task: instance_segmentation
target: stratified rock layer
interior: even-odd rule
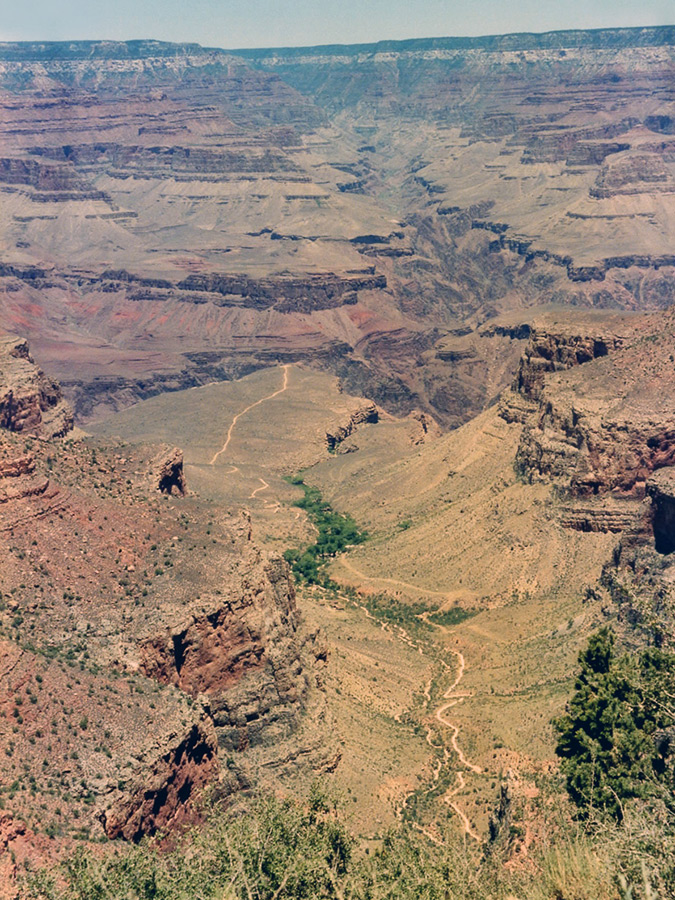
[[[6,811],[25,833],[44,831],[69,838],[77,832],[133,840],[195,820],[205,787],[216,784],[222,797],[261,777],[262,767],[287,758],[297,768],[335,758],[335,747],[324,745],[323,696],[318,684],[326,650],[319,637],[303,632],[288,563],[253,544],[248,516],[213,516],[213,509],[187,490],[180,450],[111,445],[93,440],[59,441],[35,436],[29,427],[0,431],[0,624],[5,638],[0,651],[0,778],[9,784],[19,758],[31,773],[30,793],[19,786],[6,801]],[[42,376],[31,362],[25,342],[12,340],[1,369],[6,382],[33,386],[38,409]],[[310,727],[298,738],[305,708],[311,708]],[[14,848],[21,835],[12,831],[6,846]],[[229,767],[223,767],[222,747],[230,754]],[[45,800],[37,815],[35,797]],[[250,748],[258,748],[254,762],[249,757]]]
[[[231,379],[280,362],[304,362],[340,376],[348,389],[399,415],[421,410],[449,429],[492,404],[512,379],[523,334],[481,330],[501,316],[550,304],[599,309],[663,309],[675,301],[675,258],[670,231],[675,209],[675,159],[672,27],[393,42],[375,45],[230,52],[150,41],[0,44],[0,126],[5,137],[0,162],[1,206],[0,300],[4,326],[27,333],[39,358],[59,378],[82,423],[160,392]],[[601,348],[577,347],[580,358]]]
[[[30,355],[27,342],[23,339],[0,332],[0,428],[37,435],[47,438],[62,437],[73,427],[73,414],[63,397],[59,385],[39,369]]]
[[[584,497],[612,493],[642,499],[646,482],[652,472],[675,464],[675,417],[669,395],[675,377],[671,360],[673,311],[659,315],[623,318],[609,317],[602,337],[589,327],[585,338],[572,316],[562,331],[543,334],[535,330],[523,356],[513,391],[521,403],[505,398],[502,415],[509,421],[519,417],[525,424],[516,459],[516,468],[526,480],[553,480],[573,496]]]

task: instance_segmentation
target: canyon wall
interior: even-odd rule
[[[669,232],[675,175],[672,98],[673,34],[669,27],[387,43],[370,46],[232,52],[150,41],[0,44],[0,183],[4,200],[0,214],[0,300],[5,326],[27,335],[40,362],[58,377],[81,422],[156,393],[242,375],[279,362],[300,361],[335,372],[348,388],[399,414],[419,409],[450,429],[490,405],[511,381],[519,353],[513,338],[495,330],[491,343],[479,339],[482,327],[522,310],[524,323],[542,305],[615,310],[663,309],[675,301],[675,268]],[[448,342],[458,334],[473,334],[473,357],[450,350]]]
[[[327,650],[319,634],[306,632],[296,606],[293,582],[286,561],[255,546],[247,515],[220,513],[215,521],[212,507],[188,489],[178,448],[120,446],[93,439],[59,439],[39,401],[45,377],[32,362],[25,341],[5,337],[0,394],[18,383],[42,418],[12,417],[12,429],[0,429],[0,540],[4,562],[0,570],[0,623],[3,633],[0,673],[0,738],[6,751],[0,764],[4,783],[13,783],[4,811],[19,828],[5,849],[16,849],[25,835],[47,830],[67,842],[75,833],[132,840],[196,820],[203,791],[212,787],[224,798],[261,778],[260,758],[283,772],[286,758],[294,769],[336,763],[334,746],[326,739],[321,674]],[[62,408],[58,384],[48,381],[50,391]],[[33,799],[36,792],[46,801],[38,816]],[[30,777],[17,773],[16,760],[22,760]]]

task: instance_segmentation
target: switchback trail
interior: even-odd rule
[[[269,488],[269,485],[263,478],[259,477],[259,481],[261,482],[261,486],[253,490],[248,499],[254,499],[258,493]]]
[[[443,695],[443,699],[449,701],[437,709],[435,717],[441,724],[453,730],[453,736],[451,739],[451,744],[459,759],[463,766],[478,774],[483,771],[480,767],[468,761],[457,742],[457,737],[459,733],[459,727],[448,721],[444,716],[445,711],[458,703],[463,701],[465,697],[470,696],[468,693],[458,693],[456,689],[464,674],[465,668],[465,660],[463,655],[460,651],[450,648],[450,652],[456,655],[459,664],[458,673],[454,681]]]
[[[483,773],[481,767],[468,760],[458,743],[460,728],[445,717],[445,712],[472,694],[457,690],[466,670],[466,662],[462,652],[451,648],[443,648],[456,656],[458,667],[454,680],[443,694],[444,703],[435,711],[435,718],[442,725],[452,731],[450,744],[461,765],[475,774]],[[453,798],[465,788],[466,784],[464,776],[461,772],[457,772],[457,785],[442,797],[443,802],[450,806],[460,819],[465,833],[476,841],[480,841],[480,836],[473,828],[466,814]],[[368,618],[379,623],[382,629],[391,633],[410,646],[423,652],[420,643],[411,639],[406,630],[396,623],[393,627],[376,619],[364,605],[359,606]],[[432,739],[433,733],[429,727],[426,736],[427,744],[436,750],[442,750],[445,763],[451,757],[447,747],[435,744]],[[439,843],[438,839],[430,832],[420,826],[415,826],[435,843]],[[437,782],[444,762],[440,761],[433,774],[433,783]],[[427,704],[431,698],[430,692],[431,682],[424,689]],[[436,624],[437,628],[446,634],[449,630],[444,626]],[[441,664],[447,669],[451,667],[442,659]],[[400,811],[401,814],[407,800],[407,794]],[[360,575],[351,565],[347,564],[348,568]],[[420,617],[426,620],[427,613],[423,613]],[[396,715],[395,719],[400,722],[400,715]]]
[[[235,415],[229,427],[224,444],[220,450],[216,452],[210,461],[210,465],[214,465],[220,456],[226,452],[232,438],[233,432],[237,422],[241,417],[254,408],[286,391],[288,386],[288,371],[291,364],[285,364],[281,367],[283,371],[283,384],[281,388],[271,394],[256,401],[245,408]]]

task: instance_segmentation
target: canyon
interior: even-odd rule
[[[241,810],[255,793],[302,794],[321,775],[348,798],[351,826],[366,848],[403,820],[435,844],[447,815],[469,842],[493,832],[497,799],[509,796],[510,863],[524,859],[541,819],[539,786],[556,771],[552,719],[564,713],[578,656],[592,631],[609,623],[627,648],[672,647],[675,604],[673,593],[675,252],[675,28],[664,27],[419,40],[339,47],[225,50],[153,41],[0,44],[0,611],[1,875],[13,900],[25,861],[49,864],[82,842],[133,842],[200,823],[221,800]],[[312,545],[317,532],[301,503],[304,483],[367,533],[369,539],[323,560],[324,581],[295,579],[283,553]]]
[[[229,52],[155,42],[0,45],[2,208],[0,282],[5,327],[28,338],[39,359],[61,383],[80,420],[87,421],[156,393],[234,377],[280,362],[306,362],[339,375],[351,392],[368,396],[394,414],[420,409],[446,427],[455,427],[488,406],[508,384],[520,354],[502,330],[484,342],[482,328],[496,316],[552,304],[618,310],[658,310],[672,303],[674,262],[669,237],[673,213],[672,28],[505,36],[491,41],[445,39],[356,47]]]

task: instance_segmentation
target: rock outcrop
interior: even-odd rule
[[[186,494],[187,489],[184,471],[184,465],[183,452],[178,448],[174,448],[161,454],[155,463],[153,479],[159,491],[168,495],[176,494],[182,496]]]
[[[27,454],[6,441],[0,436],[0,532],[11,532],[16,526],[26,527],[31,521],[59,514],[68,504],[67,496],[42,473],[36,471],[35,457],[31,454]]]
[[[651,515],[651,522],[656,552],[666,555],[675,552],[675,468],[660,469],[652,475],[647,482],[647,493],[652,502]]]
[[[189,821],[194,814],[192,800],[203,792],[204,788],[218,779],[219,767],[216,742],[211,723],[208,719],[193,725],[183,736],[165,739],[165,746],[159,750],[154,760],[146,758],[142,776],[136,784],[132,783],[99,816],[107,837],[137,841],[160,830],[169,830]]]
[[[56,382],[46,376],[36,365],[29,352],[27,341],[5,333],[0,333],[0,428],[31,434],[46,438],[61,437],[73,428],[73,414],[63,398],[60,387]]]
[[[577,505],[563,508],[560,514],[560,521],[563,527],[582,532],[619,533],[634,524],[639,514],[634,508],[622,508],[618,506],[594,505]]]
[[[377,423],[379,419],[379,412],[375,403],[369,402],[364,404],[352,413],[347,421],[338,424],[333,428],[327,431],[325,436],[326,444],[329,451],[334,452],[339,452],[340,445],[349,437],[360,424],[367,423]]]
[[[220,745],[230,750],[272,743],[289,736],[297,722],[314,676],[303,664],[304,638],[300,631],[293,584],[288,565],[282,560],[263,554],[254,547],[240,544],[239,582],[232,583],[224,600],[214,596],[187,620],[143,641],[139,663],[145,674],[164,683],[173,684],[194,697],[206,694]]]
[[[515,390],[529,400],[538,400],[547,374],[568,369],[606,355],[622,346],[625,339],[619,335],[598,331],[594,333],[579,333],[573,324],[559,328],[552,332],[545,329],[535,328],[531,330],[528,344],[521,358],[514,386]]]
[[[611,558],[604,567],[600,587],[611,602],[604,605],[603,609],[606,615],[614,615],[628,643],[632,645],[648,643],[673,649],[675,629],[675,468],[663,468],[651,475],[646,484],[647,497],[638,508],[634,520],[623,532]]]
[[[667,419],[646,415],[636,422],[632,415],[621,415],[608,420],[579,405],[549,401],[532,426],[526,426],[516,459],[517,471],[529,480],[563,480],[573,496],[584,497],[613,491],[638,498],[644,497],[646,479],[659,467],[675,465],[675,416]]]
[[[563,491],[580,498],[607,493],[640,500],[645,494],[645,485],[652,472],[675,464],[675,417],[668,399],[669,386],[673,381],[670,335],[673,312],[660,316],[626,319],[622,333],[604,331],[603,335],[589,328],[586,336],[572,323],[560,334],[542,334],[535,329],[521,361],[513,393],[521,402],[503,402],[503,417],[514,422],[520,409],[525,425],[516,458],[516,470],[528,481],[555,481]]]

